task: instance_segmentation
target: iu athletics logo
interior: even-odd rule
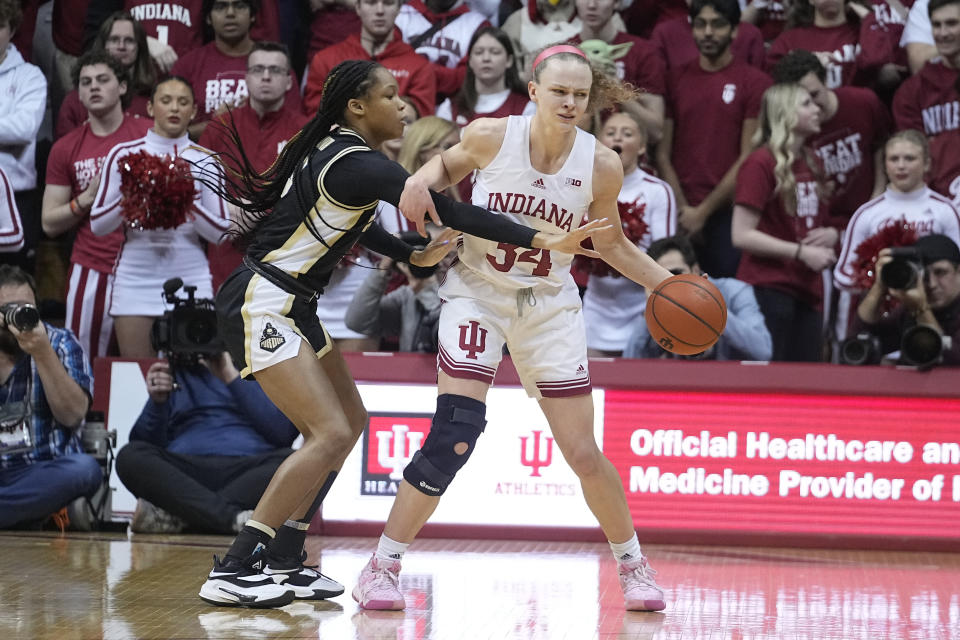
[[[732,103],[735,98],[736,94],[736,84],[729,83],[724,85],[722,92],[721,98],[726,105]]]
[[[531,477],[541,477],[540,468],[551,465],[554,439],[551,437],[541,437],[542,431],[534,430],[531,436],[520,437],[521,445],[521,463],[525,466],[531,467]],[[527,444],[527,440],[532,440],[532,445]],[[545,443],[541,448],[541,442]]]
[[[480,327],[478,321],[470,320],[468,324],[459,326],[460,333],[459,346],[465,352],[468,359],[477,359],[477,354],[482,353],[485,349],[487,329]]]
[[[285,344],[285,339],[275,327],[269,322],[267,322],[262,332],[260,340],[260,348],[271,353],[275,352],[280,347]]]

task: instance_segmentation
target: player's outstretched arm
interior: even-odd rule
[[[593,236],[592,243],[602,259],[626,277],[643,286],[652,289],[665,279],[671,276],[670,272],[658,264],[624,235],[617,205],[617,200],[623,181],[622,163],[616,153],[598,143],[594,166],[593,183],[594,198],[589,211],[590,218],[594,220],[601,218],[608,219],[609,224]]]
[[[436,224],[442,224],[430,191],[440,191],[459,182],[477,168],[485,167],[495,156],[503,140],[507,120],[484,118],[471,123],[461,131],[461,142],[431,159],[405,182],[398,206],[401,214],[416,225],[419,233],[426,237],[425,224],[426,214]]]

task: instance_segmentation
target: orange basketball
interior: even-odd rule
[[[725,327],[727,312],[725,302],[719,290],[705,277],[692,274],[679,274],[664,280],[650,295],[646,304],[645,317],[650,334],[662,348],[679,355],[691,355],[703,352],[716,343]]]

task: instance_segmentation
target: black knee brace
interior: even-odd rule
[[[437,397],[437,408],[430,431],[420,450],[415,453],[411,461],[405,468],[403,474],[406,481],[426,495],[439,496],[443,494],[456,474],[470,456],[478,438],[485,428],[485,403],[460,395],[443,394]],[[467,449],[459,454],[455,448],[460,443],[467,445]]]

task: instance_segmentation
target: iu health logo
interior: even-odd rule
[[[405,467],[412,458],[415,452],[420,449],[429,431],[432,419],[432,414],[392,413],[371,413],[369,425],[363,439],[363,459],[361,471],[361,495],[395,495]]]

